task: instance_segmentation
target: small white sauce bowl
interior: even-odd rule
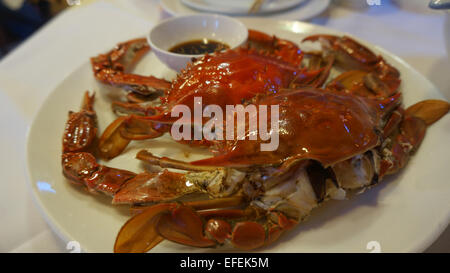
[[[171,18],[162,21],[151,29],[147,37],[148,42],[157,57],[170,68],[178,72],[182,69],[194,58],[200,57],[206,54],[194,55],[188,55],[169,52],[169,49],[179,44],[194,40],[209,39],[226,44],[231,48],[235,48],[241,46],[246,42],[248,35],[248,30],[245,25],[236,19],[227,16],[206,14],[200,14],[196,15],[190,15]]]

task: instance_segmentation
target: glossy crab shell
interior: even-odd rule
[[[246,140],[228,141],[224,154],[208,159],[192,162],[199,165],[234,166],[243,166],[277,164],[283,163],[287,160],[308,159],[314,159],[327,166],[365,152],[379,144],[380,138],[378,132],[380,112],[376,104],[369,100],[354,96],[333,93],[318,89],[291,91],[287,93],[265,97],[258,101],[258,105],[279,105],[279,147],[274,151],[260,151],[260,141],[248,141],[248,135],[258,133],[248,131]]]

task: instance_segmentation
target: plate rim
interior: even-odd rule
[[[195,0],[176,0],[188,7],[197,10],[197,11],[210,12],[225,14],[231,15],[240,16],[248,14],[248,12],[241,11],[237,11],[229,10],[230,11],[222,10],[215,10],[208,8],[205,7],[200,4],[195,3]],[[284,4],[285,6],[278,8],[267,10],[262,10],[255,13],[253,14],[256,15],[264,15],[273,13],[282,12],[291,8],[295,8],[298,5],[300,5],[305,2],[311,0],[289,0],[290,2]]]
[[[27,185],[31,191],[32,199],[38,208],[42,216],[53,232],[62,240],[66,243],[70,241],[76,241],[76,238],[72,238],[68,233],[48,210],[44,204],[41,196],[35,188],[33,184],[33,175],[31,170],[32,162],[30,163],[31,135],[35,128],[38,119],[53,95],[65,81],[73,75],[73,73],[79,70],[88,63],[88,60],[80,65],[62,79],[51,92],[46,95],[37,112],[35,113],[31,122],[27,129],[26,136],[26,147],[25,151],[26,167],[26,175]],[[403,59],[397,55],[376,44],[372,43],[346,32],[310,23],[291,20],[282,20],[271,18],[246,17],[244,18],[237,18],[247,25],[246,21],[271,21],[279,25],[284,24],[299,24],[308,27],[312,26],[322,32],[334,32],[349,36],[356,39],[364,44],[367,44],[384,54],[388,54],[392,58],[406,67],[410,71],[422,78],[431,86],[433,87],[442,98],[446,99],[441,92],[429,79]],[[447,214],[446,219],[441,219],[435,228],[431,229],[433,231],[422,240],[416,242],[412,248],[404,252],[422,252],[428,248],[443,232],[448,226],[450,222],[450,210]],[[89,252],[89,250],[82,247],[81,251]],[[289,29],[288,32],[297,33]]]
[[[204,13],[204,12],[193,9],[189,7],[183,6],[190,11],[186,12],[180,12],[173,9],[168,4],[172,0],[160,0],[159,3],[163,11],[167,12],[171,16],[178,16],[187,14]],[[322,13],[327,10],[330,5],[332,0],[308,0],[308,2],[300,3],[299,5],[310,5],[311,3],[315,3],[319,1],[323,1],[323,6],[320,11],[310,15],[305,16],[301,16],[297,18],[288,18],[288,20],[299,20],[304,21],[309,20],[314,17]],[[283,11],[275,12],[270,14],[266,14],[267,18],[265,19],[286,20],[279,17],[284,16],[282,17],[290,16],[288,12],[293,12],[288,9]],[[227,15],[239,18],[257,18],[262,16],[255,16],[231,15]],[[292,10],[298,9],[302,9],[299,7],[296,7]]]

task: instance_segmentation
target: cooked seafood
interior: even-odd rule
[[[303,53],[300,48],[291,42],[274,37],[255,31],[250,31],[248,47],[230,50],[212,55],[207,55],[199,60],[195,61],[179,74],[170,87],[165,90],[164,95],[159,98],[160,104],[156,107],[154,101],[138,103],[131,102],[113,102],[113,109],[123,114],[134,114],[125,118],[120,117],[109,126],[100,138],[99,147],[102,157],[109,159],[114,157],[121,153],[131,140],[140,140],[158,137],[162,134],[169,131],[170,126],[161,125],[176,121],[170,116],[172,108],[176,105],[186,105],[193,109],[194,97],[202,97],[203,104],[208,105],[214,104],[221,106],[224,110],[226,105],[234,105],[250,99],[259,94],[277,93],[281,88],[287,88],[293,85],[307,84],[322,74],[327,74],[329,70],[319,67],[313,70],[299,67],[303,57]],[[203,139],[190,144],[204,145],[208,146],[212,143]],[[115,145],[111,145],[112,138],[116,141]],[[93,71],[97,71],[95,65]],[[137,84],[140,79],[136,79]],[[117,138],[122,138],[119,142]]]
[[[62,165],[65,176],[74,182],[83,185],[90,191],[102,192],[113,197],[113,204],[131,204],[134,216],[124,224],[117,237],[114,252],[147,252],[164,239],[196,247],[212,247],[226,243],[248,251],[274,242],[283,233],[308,217],[313,209],[329,199],[343,199],[351,193],[374,186],[386,176],[403,168],[422,142],[427,128],[447,113],[450,106],[446,101],[432,100],[422,101],[404,110],[401,104],[400,73],[382,58],[351,38],[322,35],[307,37],[304,42],[321,41],[323,49],[322,53],[302,51],[292,42],[250,30],[249,41],[246,47],[213,54],[194,61],[170,84],[164,80],[125,73],[125,68],[135,63],[149,47],[140,39],[124,43],[109,53],[92,59],[95,77],[102,82],[122,87],[127,91],[126,102],[113,102],[113,109],[125,115],[117,118],[96,141],[96,115],[93,108],[94,97],[86,93],[80,112],[70,113],[63,139]],[[260,151],[259,146],[263,140],[248,140],[253,131],[247,127],[245,140],[218,140],[187,143],[208,146],[215,152],[211,158],[190,162],[158,157],[146,150],[139,151],[136,158],[148,164],[161,167],[161,171],[134,173],[98,164],[95,155],[111,158],[120,154],[130,141],[158,137],[167,132],[174,121],[169,112],[176,105],[183,104],[193,108],[193,96],[202,97],[205,104],[230,105],[241,103],[260,105],[279,105],[278,132],[281,143],[276,151]],[[331,69],[336,65],[344,72],[328,81]],[[204,194],[208,199],[185,201],[194,193]],[[185,172],[170,171],[166,168],[181,170]]]

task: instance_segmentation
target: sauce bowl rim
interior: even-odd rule
[[[175,53],[171,52],[167,49],[164,49],[154,44],[151,37],[154,30],[161,26],[170,22],[188,18],[203,18],[207,17],[212,18],[220,18],[223,20],[229,20],[234,22],[241,26],[241,28],[247,30],[244,37],[241,42],[234,46],[228,44],[230,50],[231,49],[241,46],[248,38],[248,28],[239,20],[228,16],[216,14],[195,14],[193,15],[185,15],[168,18],[161,21],[154,26],[152,28],[149,32],[146,38],[151,48],[157,51],[164,52],[164,54],[175,57],[181,57],[196,58],[204,56],[209,53],[195,54],[187,54]]]

